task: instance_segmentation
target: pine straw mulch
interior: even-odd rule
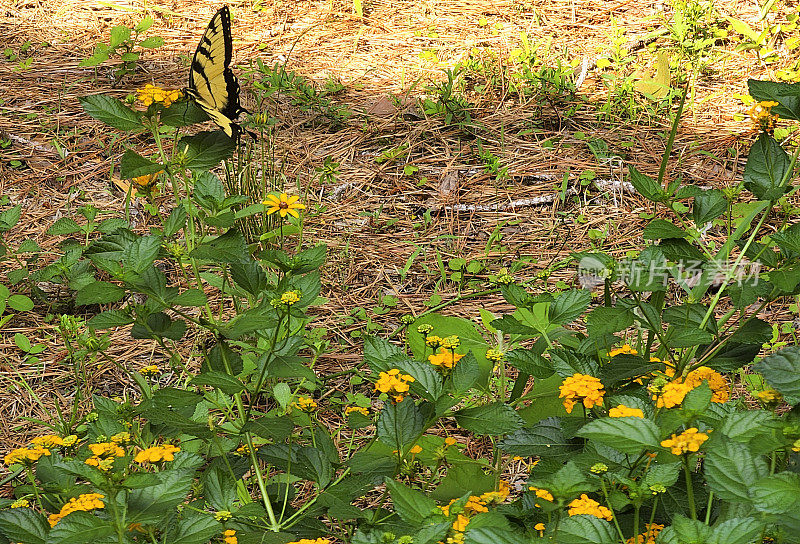
[[[608,3],[587,1],[368,1],[363,21],[350,13],[351,2],[343,1],[268,1],[259,12],[246,3],[234,7],[235,60],[243,87],[243,100],[253,112],[266,107],[278,118],[274,152],[292,189],[296,179],[308,206],[304,238],[329,244],[329,260],[324,269],[323,294],[329,302],[318,310],[314,325],[328,329],[333,349],[319,360],[317,370],[326,374],[345,370],[361,360],[361,344],[352,334],[363,325],[344,321],[354,307],[374,308],[383,295],[397,296],[400,304],[386,315],[371,315],[383,334],[396,328],[402,314],[419,314],[434,291],[447,300],[456,295],[453,284],[436,284],[437,256],[482,260],[492,272],[523,258],[528,263],[517,275],[526,280],[574,252],[591,248],[590,229],[606,230],[602,248],[618,256],[642,244],[643,212],[655,211],[652,205],[619,183],[630,164],[651,175],[656,174],[670,125],[664,119],[598,123],[594,112],[605,96],[600,74],[593,68],[578,93],[579,112],[567,121],[556,111],[567,106],[509,99],[501,88],[485,95],[473,94],[479,139],[509,170],[509,179],[499,183],[481,167],[475,140],[439,118],[424,118],[412,103],[429,81],[442,81],[442,68],[463,58],[473,46],[493,51],[501,59],[519,45],[519,32],[526,32],[544,57],[552,60],[564,53],[593,60],[611,47],[612,25],[622,30],[639,62],[652,67],[655,56],[635,43],[661,24],[659,15],[670,7],[637,0]],[[24,42],[31,41],[33,62],[29,69],[16,70],[16,63],[0,57],[1,132],[13,145],[2,150],[0,191],[23,206],[22,220],[6,237],[12,246],[33,238],[45,251],[44,261],[54,258],[61,240],[44,233],[60,216],[78,218],[74,209],[89,202],[102,211],[121,211],[125,197],[108,182],[122,155],[115,133],[84,114],[76,98],[100,92],[122,97],[149,83],[177,89],[186,86],[187,61],[218,4],[209,2],[147,4],[155,23],[147,35],[164,36],[166,45],[145,54],[136,73],[113,89],[108,65],[95,70],[77,66],[116,24],[135,25],[143,13],[140,3],[19,0],[0,7],[0,41],[17,53]],[[704,186],[725,187],[738,183],[751,137],[745,124],[732,118],[742,107],[734,95],[746,93],[746,78],[770,78],[771,74],[750,52],[734,52],[734,43],[720,44],[725,51],[698,82],[693,103],[683,118],[667,175]],[[43,428],[27,418],[52,420],[55,404],[69,407],[75,384],[48,308],[41,303],[34,311],[19,314],[3,329],[0,341],[0,452],[25,443]],[[341,80],[346,90],[333,98],[355,113],[344,126],[333,131],[321,116],[301,111],[285,97],[255,105],[248,64],[258,59],[270,66],[278,62],[321,87],[327,79]],[[134,369],[164,358],[153,342],[130,340],[127,330],[114,331],[109,356]],[[96,394],[118,395],[129,385],[123,373],[104,363],[89,368],[89,382]],[[472,318],[480,307],[499,313],[510,308],[499,298],[485,298],[449,306],[446,313]],[[46,346],[37,365],[27,364],[12,340],[17,332]],[[578,133],[602,140],[624,160],[599,162]],[[336,183],[322,187],[315,172],[328,155],[341,164]],[[729,1],[717,2],[719,12],[754,21],[755,5]],[[380,152],[407,143],[409,153],[396,163],[376,164]],[[547,281],[575,284],[574,268],[558,268]],[[788,319],[788,305],[774,305],[763,317],[773,323]],[[562,202],[553,198],[566,174],[576,194]],[[582,186],[576,176],[591,169],[607,184]],[[155,221],[136,205],[133,218],[142,232]],[[403,112],[394,110],[385,97],[390,93],[406,100]],[[189,334],[180,349],[188,355],[202,339]],[[436,49],[440,65],[420,59],[422,49]],[[423,248],[404,277],[398,274],[418,247]],[[56,137],[70,154],[62,160],[51,142]],[[420,168],[416,177],[402,176],[406,162]],[[139,152],[148,152],[147,140],[129,141]],[[14,159],[23,161],[25,168],[11,168]]]

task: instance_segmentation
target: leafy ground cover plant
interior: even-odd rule
[[[166,357],[160,363],[125,369],[137,389],[118,399],[95,396],[92,414],[64,418],[57,430],[5,455],[15,498],[0,501],[0,539],[29,543],[108,542],[327,544],[335,540],[354,544],[619,543],[707,543],[798,542],[800,482],[797,473],[800,427],[794,406],[800,401],[800,350],[792,345],[757,361],[762,344],[772,339],[772,327],[757,316],[770,301],[798,293],[800,248],[793,224],[768,232],[761,228],[791,188],[797,152],[791,158],[771,134],[777,118],[800,119],[793,85],[751,82],[751,94],[761,103],[752,113],[762,131],[750,154],[742,188],[726,192],[664,182],[631,169],[630,182],[671,219],[655,218],[643,232],[649,245],[627,262],[601,252],[575,254],[584,277],[604,288],[598,304],[585,289],[533,293],[506,271],[492,277],[492,285],[515,310],[503,316],[481,313],[481,325],[433,313],[405,321],[405,344],[366,336],[364,349],[365,389],[343,406],[327,400],[326,381],[313,370],[321,345],[310,332],[310,310],[318,299],[325,246],[288,247],[301,227],[303,205],[296,195],[270,194],[262,202],[244,206],[250,195],[229,194],[212,169],[234,154],[233,143],[218,131],[180,137],[179,129],[203,118],[178,92],[150,87],[138,95],[146,111],[103,95],[83,98],[85,112],[117,129],[151,135],[158,152],[146,157],[128,149],[121,159],[121,176],[140,186],[159,185],[174,201],[161,226],[142,236],[130,229],[127,218],[96,226],[90,209],[82,241],[68,246],[69,261],[53,274],[82,271],[65,279],[80,306],[111,305],[85,324],[65,320],[62,327],[75,366],[88,358],[109,358],[101,330],[129,325],[132,337],[155,340]],[[730,397],[731,375],[752,362],[765,382],[758,410]],[[280,248],[244,238],[236,222],[257,213],[279,217]],[[189,331],[201,338],[194,357],[183,356],[175,346]],[[711,227],[728,232],[727,242],[718,247],[703,236]],[[679,286],[678,302],[667,304],[667,278]],[[324,412],[334,412],[337,425],[323,424]],[[737,206],[745,190],[755,199]]]

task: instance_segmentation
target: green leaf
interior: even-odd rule
[[[577,435],[612,447],[626,454],[637,455],[645,449],[652,451],[660,449],[659,430],[656,424],[647,419],[636,417],[613,418],[607,417],[589,422],[578,431]]]
[[[435,501],[419,491],[410,488],[399,482],[390,478],[386,477],[384,481],[392,499],[397,514],[405,521],[410,524],[417,526],[423,525],[426,519],[433,514],[439,512]]]
[[[221,130],[211,132],[202,132],[193,136],[184,136],[178,144],[178,149],[183,152],[182,165],[191,170],[206,171],[215,167],[223,160],[229,159],[233,154],[237,144]]]
[[[183,127],[210,120],[208,116],[193,100],[185,99],[171,104],[168,108],[164,109],[160,117],[162,124],[173,127]],[[262,210],[264,206],[260,206]]]
[[[197,375],[189,382],[193,385],[204,386],[211,386],[221,391],[226,394],[231,395],[238,393],[244,390],[244,385],[235,377],[222,372],[212,371],[208,371]]]
[[[15,294],[8,297],[7,302],[8,307],[16,311],[20,312],[24,312],[29,311],[34,308],[34,304],[32,300],[27,296],[18,294]]]
[[[454,392],[458,395],[465,393],[472,388],[478,385],[481,375],[481,370],[475,357],[471,351],[458,361],[453,370],[451,376]]]
[[[552,375],[554,371],[552,364],[546,358],[529,348],[516,348],[506,354],[506,358],[509,364],[510,364],[521,372],[540,379],[545,379]]]
[[[706,478],[709,486],[721,499],[736,502],[750,502],[750,490],[756,482],[765,477],[769,471],[766,462],[759,456],[753,455],[748,447],[743,444],[729,440],[716,440],[708,447],[704,467]]]
[[[755,437],[763,433],[765,428],[774,428],[779,426],[779,420],[775,417],[773,413],[763,410],[749,410],[742,412],[735,412],[727,415],[722,421],[718,428],[718,432],[722,433],[727,437],[741,443],[746,443]]]
[[[710,539],[713,532],[712,528],[699,521],[690,519],[678,514],[673,519],[672,528],[678,538],[679,544],[707,544]]]
[[[160,236],[150,235],[137,238],[123,249],[121,261],[126,272],[130,272],[140,274],[153,265],[161,247],[162,240]]]
[[[47,544],[86,544],[87,542],[100,541],[115,533],[115,529],[113,523],[109,520],[100,518],[88,512],[80,511],[76,511],[66,516],[53,527],[47,537]]]
[[[205,305],[207,301],[207,298],[204,292],[198,289],[189,289],[182,292],[171,301],[174,306],[183,306],[196,307]]]
[[[99,44],[91,56],[87,58],[82,60],[78,65],[80,67],[92,67],[97,66],[108,60],[110,52],[106,47],[99,46],[105,44]]]
[[[706,544],[750,544],[756,541],[759,536],[765,529],[765,523],[756,519],[747,517],[749,518],[734,518],[726,520],[714,526],[712,535]]]
[[[693,218],[696,225],[700,226],[710,222],[725,213],[728,208],[728,202],[722,192],[718,189],[704,190],[702,195],[695,197],[692,209]]]
[[[194,474],[194,469],[173,469],[161,471],[162,483],[147,488],[131,490],[128,499],[128,506],[126,522],[130,524],[136,522],[144,524],[161,522],[165,512],[171,511],[186,498],[192,486]]]
[[[470,529],[468,525],[465,535],[465,544],[523,544],[525,541],[520,534],[507,529],[492,527],[482,527]]]
[[[248,293],[254,296],[259,296],[267,288],[267,282],[266,273],[258,262],[254,260],[249,260],[245,261],[232,263],[230,267],[231,275],[237,286],[243,289]]]
[[[71,218],[63,217],[55,221],[47,231],[48,235],[58,236],[72,234],[81,231],[81,226]]]
[[[500,319],[496,319],[491,322],[491,326],[507,334],[513,334],[527,336],[534,336],[539,334],[538,330],[532,327],[525,325],[511,315],[503,315]]]
[[[564,325],[570,323],[579,317],[588,307],[591,301],[591,293],[583,289],[574,289],[561,293],[550,306],[549,311],[549,322],[559,325]]]
[[[645,240],[656,240],[678,238],[685,238],[688,236],[687,232],[668,221],[661,219],[654,219],[645,227],[642,235]]]
[[[547,418],[530,427],[520,429],[506,436],[499,444],[500,449],[512,455],[517,455],[523,457],[542,457],[564,459],[571,455],[573,450],[563,431],[558,418]]]
[[[187,218],[187,213],[184,207],[180,206],[174,208],[167,219],[164,224],[164,236],[169,238],[177,234],[185,226]]]
[[[757,101],[775,101],[779,103],[779,106],[772,108],[772,113],[777,114],[783,119],[787,119],[800,120],[800,94],[795,84],[781,82],[763,81],[748,79],[748,90],[750,95]]]
[[[124,311],[120,310],[108,310],[92,317],[87,323],[88,326],[96,329],[105,329],[123,326],[133,323],[134,319]]]
[[[618,307],[613,307],[599,306],[588,314],[586,318],[587,326],[587,331],[590,337],[599,337],[605,334],[614,333],[630,327],[633,323],[634,319],[633,312],[629,309]]]
[[[21,216],[22,206],[18,204],[0,212],[0,232],[6,232],[8,231],[17,224]]]
[[[793,404],[800,402],[800,346],[788,346],[754,364],[754,370],[762,375],[773,388],[780,392],[788,403]]]
[[[629,168],[630,181],[639,194],[649,200],[656,202],[663,200],[663,190],[656,180],[639,172],[632,164]]]
[[[291,435],[294,429],[294,423],[289,416],[279,416],[277,417],[265,416],[256,419],[250,420],[243,429],[251,432],[263,438],[277,442],[281,442]]]
[[[782,514],[798,510],[800,506],[800,474],[787,472],[784,472],[762,479],[752,487],[751,494],[753,504],[758,511],[774,514]]]
[[[138,45],[143,48],[156,48],[160,47],[164,45],[164,38],[157,36],[151,36],[141,41]]]
[[[790,168],[791,159],[778,142],[770,135],[762,133],[751,147],[743,175],[745,187],[753,193],[758,200],[774,201],[781,197],[791,186],[787,182],[790,178],[784,179]]]
[[[396,362],[396,367],[404,373],[411,375],[415,380],[411,385],[411,391],[431,401],[435,401],[442,393],[442,379],[439,373],[435,370],[431,364],[427,364],[412,360],[405,360]],[[462,361],[459,361],[456,366],[460,365]]]
[[[235,229],[231,229],[220,236],[208,242],[204,242],[190,253],[193,258],[217,262],[232,263],[241,261],[247,258],[249,254],[246,241],[239,231]]]
[[[303,447],[300,451],[298,457],[298,463],[310,471],[311,477],[306,476],[307,478],[316,482],[319,488],[324,488],[329,484],[333,477],[334,471],[331,463],[323,451],[315,447]]]
[[[79,98],[79,100],[85,112],[92,117],[101,121],[112,127],[125,131],[139,131],[145,129],[140,119],[142,114],[131,109],[117,99],[103,94],[98,94]]]
[[[490,404],[471,408],[465,408],[455,413],[455,418],[460,427],[479,435],[498,435],[510,433],[522,427],[524,422],[514,409],[502,402],[495,402]]]
[[[610,523],[594,516],[582,514],[568,517],[561,522],[558,529],[558,544],[612,544],[616,542],[615,534]]]
[[[29,544],[45,544],[50,527],[44,516],[28,508],[15,508],[0,511],[0,535],[4,536],[11,541]]]
[[[377,424],[377,439],[396,450],[405,450],[407,446],[411,445],[424,430],[424,416],[411,398],[407,397],[401,402],[396,404],[387,401],[380,413]]]
[[[113,48],[117,46],[130,39],[131,35],[131,29],[127,27],[122,25],[118,25],[113,27],[110,32],[110,40],[109,45]]]
[[[483,467],[477,464],[457,463],[453,463],[447,471],[446,476],[442,479],[440,484],[430,496],[436,500],[445,501],[460,497],[468,493],[475,495],[479,495],[485,492],[492,491],[495,484],[493,475],[484,473]]]
[[[215,520],[214,516],[205,514],[198,514],[189,516],[179,520],[175,527],[175,533],[169,537],[170,544],[205,544],[214,541],[214,537],[219,536],[225,528],[220,523]],[[235,485],[232,481],[230,485]]]
[[[164,170],[164,166],[159,163],[155,162],[143,157],[134,151],[130,150],[126,150],[121,159],[120,164],[120,177],[123,179],[130,179],[157,173]]]
[[[84,287],[77,292],[75,301],[77,306],[96,304],[106,304],[116,302],[122,299],[125,294],[125,290],[116,285],[106,282],[100,281],[96,281]]]

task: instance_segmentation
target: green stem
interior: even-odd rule
[[[691,475],[691,471],[689,465],[689,455],[685,455],[683,459],[685,478],[690,515],[693,520],[697,520],[697,516]]]
[[[622,542],[625,542],[625,538],[620,526],[615,512],[611,505],[608,494],[605,481],[604,479],[601,479],[601,483],[603,495],[604,495],[605,501],[609,508],[612,514],[612,519],[616,528],[618,534]]]

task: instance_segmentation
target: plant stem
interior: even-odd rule
[[[684,467],[685,479],[687,491],[687,496],[689,504],[690,515],[693,520],[697,520],[697,516],[694,496],[693,491],[693,486],[691,476],[691,471],[689,465],[689,456],[687,455],[683,457]]]

